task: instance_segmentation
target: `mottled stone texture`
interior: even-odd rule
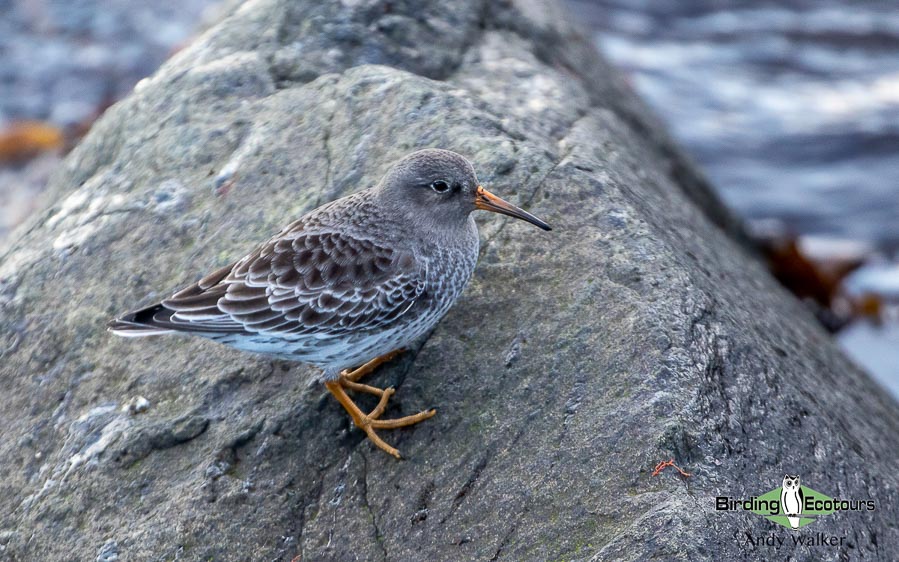
[[[887,559],[899,552],[898,406],[845,358],[809,315],[735,242],[737,227],[642,106],[550,4],[488,1],[259,1],[242,5],[105,114],[51,185],[58,199],[13,235],[0,263],[0,424],[0,555],[11,560],[286,560],[426,560],[844,558]],[[326,201],[370,184],[404,153],[430,145],[456,150],[474,160],[485,186],[553,223],[551,234],[501,216],[481,216],[483,247],[480,265],[464,298],[421,346],[383,369],[372,382],[399,387],[391,417],[436,406],[437,418],[386,435],[408,458],[399,462],[372,447],[304,366],[274,362],[190,338],[117,339],[104,330],[113,314],[154,299],[244,254],[293,218]],[[714,512],[714,495],[751,496],[775,488],[786,472],[800,474],[804,484],[833,497],[875,499],[877,511],[828,515],[806,529],[847,537],[844,547],[792,547],[788,531],[752,514]],[[772,532],[788,538],[779,551],[747,546],[746,536]],[[669,457],[693,474],[685,480],[670,470],[652,478],[652,466]]]

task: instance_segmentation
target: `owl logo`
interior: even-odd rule
[[[792,529],[795,530],[799,529],[800,519],[803,503],[803,493],[800,484],[800,479],[799,475],[785,475],[780,496],[782,512],[786,515]]]

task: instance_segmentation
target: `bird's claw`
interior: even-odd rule
[[[392,386],[384,389],[356,382],[363,376],[371,372],[380,364],[390,360],[402,351],[398,350],[374,359],[362,366],[352,371],[342,371],[336,381],[326,381],[326,386],[351,416],[356,426],[363,430],[371,441],[381,449],[398,459],[401,458],[399,451],[382,440],[374,430],[379,429],[393,429],[412,425],[428,419],[436,414],[436,410],[432,409],[415,414],[399,418],[385,420],[379,419],[386,409],[389,398],[395,394],[395,390]],[[351,398],[347,395],[346,390],[368,393],[379,397],[379,402],[372,411],[367,414],[363,413]]]

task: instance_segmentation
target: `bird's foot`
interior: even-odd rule
[[[437,411],[433,409],[400,418],[384,420],[379,419],[385,410],[390,397],[395,393],[395,389],[391,387],[384,389],[356,382],[360,378],[369,373],[382,363],[388,361],[401,352],[395,351],[379,357],[352,371],[343,371],[336,381],[325,381],[326,387],[335,397],[350,415],[356,426],[363,430],[371,441],[382,450],[398,459],[401,458],[399,451],[386,443],[376,433],[375,429],[392,429],[412,425],[427,419],[435,415]],[[376,407],[368,414],[363,413],[360,409],[347,394],[345,390],[350,390],[372,394],[379,397],[379,401]]]

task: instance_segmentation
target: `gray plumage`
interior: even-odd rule
[[[187,332],[240,349],[319,366],[331,380],[341,371],[407,345],[431,329],[459,297],[472,274],[478,255],[478,231],[470,212],[479,208],[505,213],[549,229],[545,223],[486,192],[479,186],[473,167],[464,157],[449,151],[432,149],[412,153],[394,166],[377,185],[315,209],[235,263],[218,270],[155,305],[122,316],[109,324],[113,332],[127,337]]]

